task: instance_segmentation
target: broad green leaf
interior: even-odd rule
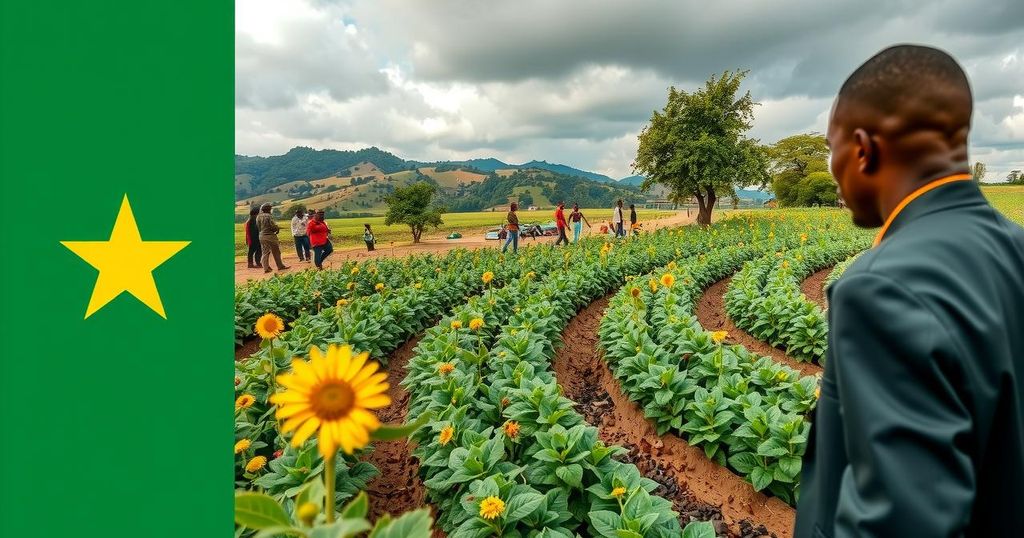
[[[521,519],[534,512],[546,498],[543,494],[537,493],[529,492],[516,495],[510,499],[506,506],[505,519],[506,522],[513,523]]]
[[[263,493],[249,492],[235,494],[235,521],[240,525],[257,530],[275,526],[290,526],[291,520],[281,505],[271,497]]]
[[[358,495],[352,500],[342,509],[341,516],[342,519],[362,518],[366,516],[369,506],[369,502],[367,494],[364,491],[360,491]]]
[[[699,522],[692,522],[686,525],[683,531],[682,538],[715,538],[716,534],[712,523],[705,521]]]
[[[421,509],[405,513],[396,519],[380,519],[370,534],[368,538],[430,538],[432,521],[428,509]]]

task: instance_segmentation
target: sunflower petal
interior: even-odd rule
[[[353,381],[353,383],[357,382],[353,379],[364,369],[365,364],[368,368],[367,361],[369,356],[369,352],[362,352],[352,359],[348,369],[340,373],[345,380]],[[377,364],[374,362],[370,364]]]
[[[391,398],[385,394],[378,394],[360,400],[359,404],[363,407],[369,409],[374,409],[384,407],[391,404]]]
[[[306,403],[300,402],[298,403],[290,403],[280,406],[275,413],[275,418],[280,419],[286,419],[307,411],[312,413],[312,408]]]
[[[349,418],[355,422],[365,427],[370,430],[375,430],[379,428],[381,424],[377,416],[364,409],[356,408],[350,412]]]
[[[319,381],[323,381],[329,378],[327,368],[327,362],[320,349],[316,346],[311,346],[309,352],[311,366]]]
[[[310,400],[307,394],[303,394],[297,391],[292,390],[290,391],[281,392],[271,395],[270,402],[278,405],[300,403],[306,403]]]
[[[361,402],[361,399],[385,392],[389,387],[389,383],[381,383],[377,384],[372,384],[356,390],[357,397]]]
[[[383,382],[387,379],[387,374],[382,372],[375,374],[362,382],[357,384],[353,383],[353,386],[357,391],[361,389],[370,387],[377,384],[381,384]]]
[[[320,426],[321,421],[314,417],[306,421],[295,433],[292,440],[292,445],[297,448],[301,446]]]
[[[351,383],[355,386],[357,386],[377,372],[381,365],[375,361],[371,361],[360,369],[359,371],[353,372],[352,376],[349,378]]]
[[[305,412],[293,416],[284,422],[284,423],[281,427],[281,433],[287,433],[297,428],[305,421],[314,417],[313,412]]]

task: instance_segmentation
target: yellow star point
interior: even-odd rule
[[[159,315],[167,319],[152,271],[188,245],[191,241],[143,241],[126,194],[125,195],[108,241],[60,241],[63,245],[99,271],[97,279],[85,315],[86,319],[126,290]]]

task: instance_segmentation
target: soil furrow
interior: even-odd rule
[[[736,326],[726,313],[724,302],[724,295],[727,290],[732,277],[731,276],[717,282],[704,291],[697,305],[696,315],[700,324],[708,331],[727,331],[729,336],[726,342],[740,344],[753,353],[770,357],[777,362],[784,364],[800,372],[804,375],[815,375],[822,372],[822,368],[815,364],[796,360],[790,357],[783,351],[757,338]]]
[[[673,502],[684,524],[691,519],[714,521],[720,535],[750,538],[762,536],[791,537],[795,513],[793,509],[781,501],[754,491],[752,487],[730,471],[708,459],[701,449],[689,445],[680,437],[670,434],[658,436],[641,409],[625,395],[598,351],[598,328],[608,303],[606,296],[585,308],[568,324],[563,333],[563,345],[559,348],[554,361],[555,374],[567,397],[575,401],[587,421],[599,429],[601,439],[607,443],[620,445],[630,450],[627,459],[636,465],[644,475],[660,484],[656,492]]]
[[[807,277],[801,284],[801,291],[809,300],[819,305],[823,310],[828,308],[827,299],[823,289],[823,285],[834,266],[830,266],[814,273]]]

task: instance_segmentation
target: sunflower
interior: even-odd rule
[[[479,513],[480,517],[490,520],[501,516],[505,509],[505,503],[499,498],[495,496],[489,496],[481,501]]]
[[[264,468],[267,462],[267,458],[264,456],[255,456],[246,464],[245,468],[247,472],[251,473],[255,473]]]
[[[808,237],[807,233],[801,233],[800,238],[801,243],[805,243],[808,239]]]
[[[641,291],[638,287],[634,287],[630,289],[630,293],[631,297],[636,298],[637,298],[641,295]]]
[[[474,331],[478,330],[484,326],[484,320],[480,318],[473,318],[469,323],[469,328]]]
[[[348,454],[369,444],[369,434],[381,426],[378,418],[368,410],[384,407],[391,403],[390,397],[385,393],[389,387],[386,373],[377,373],[380,364],[369,360],[367,351],[353,357],[351,347],[331,344],[325,356],[317,346],[310,347],[310,361],[293,359],[291,373],[278,376],[278,383],[288,389],[271,396],[270,401],[278,406],[276,417],[285,421],[281,428],[282,433],[295,432],[291,443],[295,448],[299,447],[318,429],[319,451],[324,457],[333,456],[339,446]]]
[[[611,492],[611,496],[614,497],[618,498],[623,496],[626,492],[626,488],[619,486],[620,487],[615,487]]]
[[[503,430],[505,435],[511,439],[515,439],[519,434],[520,426],[518,422],[514,421],[507,421],[503,426]]]
[[[450,327],[453,329],[457,330],[462,328],[462,322],[459,320],[455,320],[451,322]]]
[[[338,307],[344,306],[344,305],[348,304],[348,300],[344,298],[340,298],[336,303]]]
[[[455,367],[452,363],[444,362],[446,363],[441,363],[438,367],[439,374],[443,376],[448,374],[454,371]]]
[[[274,339],[284,330],[285,326],[283,320],[277,315],[271,313],[267,313],[259,317],[255,325],[255,332],[263,339]]]
[[[672,261],[674,262],[671,262],[666,266],[668,270],[675,270],[677,266],[676,262]]]
[[[416,289],[420,289],[422,288],[422,284],[421,282],[417,282],[414,284],[414,288]]]
[[[658,286],[658,281],[652,278],[650,278],[648,283],[652,293],[653,293],[657,292]]]
[[[447,445],[452,439],[454,434],[454,428],[450,425],[443,427],[439,434],[438,439],[439,444],[443,446]]]
[[[354,282],[350,282],[346,284],[346,289],[350,290],[350,291],[355,289],[356,285],[356,283]]]
[[[719,331],[715,331],[711,333],[711,337],[715,344],[719,344],[723,342],[728,336],[728,332],[723,330]]]
[[[357,275],[360,271],[360,269],[356,266],[355,266],[351,269],[350,274],[353,275]]]
[[[243,394],[236,399],[235,406],[236,410],[239,409],[246,409],[252,406],[255,401],[255,397],[249,394]]]
[[[244,451],[248,449],[251,445],[251,440],[243,438],[237,442],[234,446],[234,454],[239,454]]]
[[[671,288],[675,281],[675,276],[671,273],[666,273],[662,275],[660,280],[661,284],[667,287]]]
[[[382,283],[377,283],[375,286],[375,290],[379,292],[385,289],[385,285]]]
[[[782,263],[782,268],[788,268],[789,266],[789,264],[787,260],[784,260]]]
[[[322,297],[322,292],[318,290],[314,290],[312,293],[312,297],[315,299],[318,299]]]
[[[485,271],[480,279],[484,282],[482,283],[488,284],[492,281],[494,277],[494,273],[490,271]]]
[[[530,271],[525,275],[527,279],[532,279],[536,276],[535,272],[531,271]]]

